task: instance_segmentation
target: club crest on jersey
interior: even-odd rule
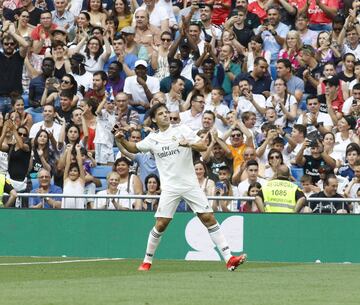
[[[176,136],[173,136],[172,139],[173,141],[177,141],[177,140]]]

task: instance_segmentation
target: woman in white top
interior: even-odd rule
[[[125,157],[121,157],[115,161],[113,166],[113,170],[119,174],[120,178],[118,188],[118,194],[125,195],[141,195],[143,189],[141,180],[138,176],[129,172],[130,165],[130,161]],[[120,199],[119,203],[121,204],[122,208],[127,209],[142,209],[142,203],[141,199]]]
[[[251,39],[249,44],[250,48],[248,53],[245,52],[246,66],[244,64],[243,70],[247,70],[247,72],[249,72],[253,71],[254,64],[255,58],[260,57],[264,57],[269,65],[270,65],[271,57],[271,53],[268,51],[264,51],[263,48],[263,40],[261,36],[262,35],[254,35]]]
[[[114,195],[118,194],[118,186],[120,181],[120,177],[118,173],[114,172],[110,172],[107,176],[107,189],[98,192],[97,195]],[[95,202],[95,209],[98,209],[123,210],[128,208],[121,207],[123,206],[119,203],[120,199],[116,198],[97,198]]]
[[[200,73],[195,76],[194,81],[194,85],[193,90],[189,93],[183,106],[184,109],[189,109],[190,107],[190,102],[191,98],[195,93],[199,93],[203,95],[205,99],[205,104],[210,104],[211,100],[211,92],[212,88],[211,81],[207,78],[205,74],[201,73]]]
[[[194,162],[194,164],[195,172],[200,185],[200,188],[205,192],[206,196],[214,196],[215,194],[215,183],[212,179],[208,178],[206,166],[204,162],[200,160],[198,160]]]
[[[265,172],[264,174],[264,178],[269,180],[273,178],[279,165],[284,164],[283,156],[282,153],[277,150],[273,148],[269,150],[268,157],[268,164],[266,164]]]
[[[109,41],[109,34],[107,30],[104,36],[103,35],[104,45],[105,48],[103,48],[102,43],[97,37],[91,37],[88,41],[85,50],[81,53],[86,57],[85,65],[85,69],[89,72],[94,73],[94,72],[103,70],[104,65],[109,58],[111,54],[111,47]]]
[[[76,144],[75,148],[76,156],[76,162],[71,162],[72,153],[73,147],[72,145],[67,145],[66,150],[66,159],[64,175],[63,194],[66,195],[83,195],[85,188],[85,174],[80,150],[82,145]],[[62,201],[61,208],[72,209],[85,209],[86,202],[85,198],[63,198]]]
[[[337,129],[338,131],[335,135],[335,141],[334,152],[338,152],[342,155],[344,160],[345,160],[345,156],[346,150],[347,145],[353,142],[359,144],[359,140],[358,136],[352,131],[354,130],[356,125],[356,121],[354,117],[349,115],[350,116],[345,116],[339,120],[338,119],[337,125]]]
[[[288,127],[292,127],[296,118],[298,105],[295,97],[289,93],[288,93],[285,81],[281,78],[275,79],[274,88],[275,93],[272,93],[270,97],[266,101],[266,107],[271,107],[275,109],[278,118],[275,122],[276,126],[277,125],[283,126],[284,128]]]
[[[336,160],[336,167],[338,168],[344,164],[345,162],[345,150],[347,145],[345,145],[344,149],[344,153],[342,153],[339,151],[334,151],[335,141],[335,136],[332,132],[328,132],[323,135],[323,139],[324,151],[331,157],[335,160]]]
[[[161,45],[157,46],[153,44],[152,46],[154,51],[152,52],[151,59],[151,65],[152,67],[156,72],[154,76],[156,77],[160,80],[168,76],[169,76],[169,65],[168,58],[169,48],[172,42],[172,35],[169,31],[164,31],[161,35],[160,40],[161,38]]]

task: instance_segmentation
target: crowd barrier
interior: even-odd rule
[[[154,223],[154,212],[130,211],[46,209],[0,209],[0,256],[54,256],[143,258],[148,234]],[[247,252],[250,261],[297,262],[313,262],[317,260],[324,262],[360,262],[360,235],[355,233],[360,224],[359,215],[303,214],[217,213],[216,216],[234,253]],[[193,213],[177,213],[163,238],[156,257],[162,259],[211,260],[220,260],[220,256],[210,239],[206,230]],[[60,194],[52,197],[66,197]],[[128,198],[135,196],[114,196]],[[40,194],[45,197],[52,194]],[[234,196],[225,199],[234,200]]]

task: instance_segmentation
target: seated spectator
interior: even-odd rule
[[[53,105],[45,105],[43,108],[43,116],[44,120],[34,124],[33,125],[30,130],[29,137],[31,139],[35,138],[35,137],[39,130],[44,129],[49,133],[52,133],[55,140],[58,142],[61,129],[61,125],[55,122],[56,112],[55,114],[55,109]]]
[[[278,167],[281,165],[284,165],[284,160],[283,156],[281,152],[274,148],[271,148],[267,156],[267,160],[268,162],[266,165],[264,176],[265,179],[270,180],[274,178],[276,176]]]
[[[77,143],[75,147],[70,144],[68,144],[66,148],[65,165],[64,175],[63,180],[64,180],[63,193],[65,195],[83,195],[85,192],[85,175],[83,167],[80,149],[81,149],[81,145]],[[82,209],[86,208],[86,198],[69,198],[64,197],[61,204],[61,208],[72,209]],[[76,162],[72,162],[72,152],[75,148],[75,154]]]
[[[160,91],[160,84],[158,79],[154,77],[147,75],[147,71],[146,69],[148,65],[146,61],[142,60],[138,60],[135,64],[135,75],[126,78],[124,86],[124,91],[129,97],[130,101],[130,105],[133,106],[136,111],[140,113],[145,113],[146,109],[149,109],[149,104],[154,94]]]
[[[335,201],[328,200],[326,201],[311,201],[312,198],[329,198],[327,199],[336,198],[342,198],[344,197],[337,193],[338,186],[338,182],[336,176],[330,173],[324,180],[324,190],[318,193],[313,194],[308,198],[309,206],[304,208],[304,212],[311,213],[320,213],[325,214],[327,213],[346,214],[350,212],[350,210],[347,202]]]
[[[103,165],[112,165],[114,161],[113,145],[114,141],[114,135],[112,132],[116,121],[115,108],[113,97],[104,97],[104,98],[99,105],[96,111],[96,117],[97,115],[96,124],[96,131],[94,140],[95,148],[95,159],[98,164]]]
[[[214,196],[215,194],[215,182],[207,176],[207,169],[205,163],[202,161],[198,160],[194,162],[194,164],[195,172],[201,188],[207,196]]]
[[[225,132],[229,127],[226,119],[226,115],[230,110],[227,105],[223,102],[224,94],[225,94],[223,89],[221,88],[214,88],[211,93],[211,100],[209,104],[205,105],[205,111],[209,110],[213,112],[214,112],[215,116],[216,116],[215,123],[215,127],[221,134]]]
[[[4,181],[3,184],[4,182],[3,192],[9,194],[9,197],[6,202],[3,202],[3,198],[1,201],[0,199],[0,207],[6,207],[4,208],[14,207],[17,198],[17,194],[16,192],[13,188],[10,182],[5,177],[5,175],[1,174],[0,179]]]
[[[40,169],[38,173],[37,178],[39,182],[39,187],[30,191],[32,193],[47,194],[62,194],[62,189],[59,187],[51,183],[51,176],[50,172],[45,169]],[[61,208],[61,197],[29,197],[29,208]]]
[[[58,27],[62,27],[66,29],[68,29],[74,25],[74,21],[75,17],[74,17],[73,13],[68,10],[67,7],[68,4],[66,0],[55,0],[54,3],[55,10],[51,11],[52,16],[52,20]]]
[[[60,106],[56,108],[56,110],[58,117],[63,118],[64,118],[67,123],[71,123],[72,113],[74,108],[72,105],[74,97],[73,92],[70,90],[62,90],[59,95],[60,99]]]
[[[354,164],[353,166],[354,170],[354,176],[351,180],[349,184],[347,185],[345,189],[344,196],[347,198],[357,198],[359,197],[358,194],[360,186],[360,162],[358,159]]]
[[[180,117],[181,123],[186,125],[192,129],[193,131],[197,131],[202,128],[201,127],[201,123],[203,112],[204,112],[205,104],[204,95],[194,93],[191,97],[190,103],[191,107],[190,109],[180,113]]]
[[[129,131],[132,129],[136,129],[140,123],[140,120],[139,115],[136,111],[131,109],[129,105],[129,99],[128,95],[122,92],[119,92],[115,97],[116,110],[117,118],[117,125],[127,131]]]
[[[256,197],[259,193],[262,187],[262,185],[258,182],[254,182],[250,184],[246,193],[245,196]],[[244,213],[251,212],[258,212],[258,209],[256,205],[253,201],[244,201],[246,202],[242,202],[240,208],[240,212],[246,212]]]
[[[31,156],[29,168],[29,176],[33,179],[37,177],[39,170],[43,168],[49,172],[53,170],[55,162],[58,156],[57,155],[56,146],[51,145],[51,139],[52,135],[51,135],[45,130],[39,130],[35,137],[33,141],[33,147],[31,152]],[[55,139],[52,139],[53,144]]]
[[[335,47],[332,43],[330,33],[326,31],[322,31],[318,34],[316,44],[316,57],[317,61],[323,64],[327,62],[337,62],[338,60],[341,56],[340,52]]]
[[[350,181],[354,178],[355,174],[355,170],[354,172],[356,162],[359,160],[360,156],[360,149],[359,145],[355,143],[350,143],[346,148],[346,164],[338,169],[338,174],[346,178]]]
[[[41,12],[40,17],[40,24],[37,24],[33,30],[32,29],[31,37],[34,42],[33,45],[33,49],[34,53],[38,54],[43,55],[45,54],[46,48],[51,46],[50,32],[58,26],[52,22],[52,16],[51,12],[45,10]]]
[[[128,208],[122,206],[120,202],[121,199],[117,198],[96,198],[94,208],[97,209],[124,210],[128,210]],[[106,178],[107,182],[107,188],[108,189],[97,192],[97,195],[118,195],[119,193],[118,184],[119,186],[120,177],[118,173],[116,172],[110,172],[107,176]]]
[[[108,81],[108,77],[106,73],[103,71],[97,71],[93,73],[92,84],[92,89],[91,89],[85,93],[85,98],[92,98],[96,100],[98,105],[101,101],[102,101],[105,96],[106,90],[106,86]]]
[[[25,113],[24,99],[20,96],[14,96],[11,101],[12,109],[12,111],[16,111],[19,114],[20,118],[20,124],[21,126],[25,126],[29,131],[33,124],[33,122],[32,116],[30,113],[26,112]]]
[[[280,50],[278,57],[279,58],[289,59],[292,65],[293,70],[296,71],[299,69],[300,65],[298,57],[299,57],[300,50],[302,46],[302,43],[299,32],[292,30],[287,33],[285,40],[284,48]]]
[[[238,196],[238,191],[236,187],[232,185],[230,181],[231,175],[231,170],[228,166],[224,166],[219,168],[219,181],[215,185],[215,196]],[[238,211],[237,206],[237,200],[223,200],[219,199],[213,201],[212,207],[214,211],[229,212],[233,212]]]
[[[166,105],[170,112],[181,112],[187,110],[184,106],[185,106],[184,101],[182,98],[182,94],[184,90],[185,86],[185,83],[183,79],[179,77],[174,79],[171,84],[171,88],[169,92],[165,94],[166,98]]]
[[[301,186],[301,188],[306,198],[308,199],[311,195],[316,193],[318,189],[313,183],[312,179],[313,178],[309,175],[306,174],[302,176],[300,180]]]
[[[106,86],[106,88],[108,92],[112,92],[113,96],[116,96],[116,94],[123,91],[124,84],[125,80],[125,76],[121,75],[122,69],[122,65],[119,61],[115,61],[111,63],[110,63],[108,71],[108,80]]]
[[[356,77],[354,73],[354,65],[356,61],[355,55],[351,53],[347,53],[345,54],[344,54],[342,59],[343,63],[343,69],[338,75],[339,79],[343,80],[348,86]]]
[[[133,16],[132,12],[132,8],[126,0],[117,0],[113,2],[113,6],[110,14],[118,19],[118,23],[117,32],[120,32],[124,27],[131,26],[131,23]]]
[[[124,195],[141,195],[143,189],[141,181],[138,176],[133,174],[129,172],[130,165],[130,161],[125,157],[121,157],[115,161],[113,166],[113,170],[119,174],[120,178],[118,188],[119,194]],[[122,199],[118,202],[123,207],[132,210],[134,209],[137,210],[142,208],[142,204],[141,199]]]
[[[305,14],[298,14],[298,15],[295,22],[295,27],[296,31],[300,34],[301,41],[305,44],[308,45],[312,45],[314,48],[316,45],[317,38],[318,36],[318,32],[308,29],[309,21],[307,13],[303,13]]]
[[[90,16],[90,21],[91,25],[96,26],[100,26],[104,28],[106,24],[105,25],[106,16],[107,16],[105,12],[104,13],[103,2],[102,0],[98,1],[94,1],[92,0],[87,2],[87,11]]]
[[[157,175],[153,174],[149,174],[145,179],[145,195],[153,196],[156,195],[160,195],[161,191],[160,184],[160,180]],[[159,199],[151,199],[145,198],[147,199],[143,199],[142,211],[143,210],[152,211],[156,211],[158,206]]]

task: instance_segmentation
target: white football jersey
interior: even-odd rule
[[[137,143],[136,142],[137,149],[143,152],[151,151],[155,157],[156,164],[160,175],[161,189],[166,190],[184,192],[182,191],[187,190],[199,185],[193,164],[192,149],[188,147],[183,147],[179,146],[179,141],[186,140],[191,144],[195,143],[201,139],[186,125],[170,125],[168,129],[163,132],[159,131],[150,133],[145,139]]]

